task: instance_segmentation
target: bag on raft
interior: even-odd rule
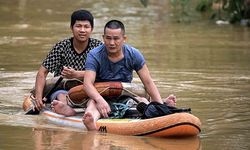
[[[135,118],[139,116],[140,115],[138,111],[136,110],[134,111],[129,109],[134,107],[136,107],[136,103],[132,97],[130,96],[121,96],[117,98],[116,102],[109,102],[109,103],[111,109],[111,113],[109,114],[109,118],[115,119],[126,118]]]
[[[167,104],[163,104],[156,102],[150,102],[148,105],[143,102],[141,102],[137,105],[137,109],[141,114],[142,112],[142,119],[147,119],[157,117],[168,115],[175,113],[186,112],[191,113],[191,108],[178,108],[165,105]]]

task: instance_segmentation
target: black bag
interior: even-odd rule
[[[142,112],[142,119],[145,119],[157,117],[171,114],[181,112],[186,112],[191,113],[191,109],[189,108],[185,109],[187,108],[180,108],[179,110],[179,108],[167,106],[166,104],[162,104],[157,102],[150,102],[148,105],[142,102],[141,102],[137,105],[137,109],[141,114]]]

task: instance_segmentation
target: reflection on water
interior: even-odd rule
[[[26,149],[34,149],[38,150],[49,149],[68,149],[72,150],[83,149],[93,150],[100,149],[104,150],[117,149],[137,150],[146,148],[152,150],[164,149],[173,150],[197,150],[201,149],[200,141],[199,137],[194,137],[179,139],[170,138],[168,139],[159,138],[137,137],[133,137],[117,135],[101,134],[94,132],[82,132],[70,131],[59,129],[48,129],[46,130],[38,128],[17,127],[7,126],[0,126],[4,130],[0,134],[1,136],[5,137],[1,145],[1,149],[17,149],[21,148]],[[22,144],[20,141],[28,141]],[[17,135],[15,137],[11,136],[13,134]],[[18,132],[14,131],[13,129],[17,130]],[[71,140],[75,138],[77,140]]]
[[[132,149],[132,145],[140,149],[150,148],[155,149],[163,149],[167,146],[179,149],[184,147],[174,147],[188,144],[195,149],[201,149],[201,142],[203,149],[248,149],[250,137],[249,131],[250,127],[250,45],[250,29],[242,26],[217,26],[210,22],[205,21],[186,24],[179,24],[171,21],[171,12],[167,1],[152,1],[146,9],[138,1],[100,1],[90,0],[78,1],[73,3],[65,0],[57,2],[42,0],[18,0],[6,1],[0,0],[0,98],[0,142],[4,141],[5,145],[0,144],[0,149],[16,149],[22,146],[26,149],[74,149],[78,149],[84,146],[94,149],[104,147],[108,149]],[[91,10],[96,17],[93,37],[101,38],[104,23],[110,19],[121,19],[125,24],[128,37],[128,43],[140,49],[144,55],[152,75],[163,97],[173,93],[178,97],[177,107],[192,107],[192,113],[201,119],[203,125],[199,140],[178,140],[137,137],[127,137],[111,135],[102,135],[89,132],[76,131],[47,124],[40,116],[24,116],[21,106],[23,97],[33,87],[35,78],[36,72],[42,60],[55,42],[71,35],[69,27],[69,16],[73,10],[82,7]],[[135,83],[140,80],[135,75]]]

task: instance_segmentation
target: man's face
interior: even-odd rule
[[[125,41],[126,37],[122,31],[121,29],[113,29],[107,28],[106,27],[105,32],[103,36],[104,43],[108,51],[108,53],[113,54],[121,51],[122,49],[122,47]]]
[[[81,42],[84,42],[89,39],[90,36],[92,32],[92,28],[90,22],[88,21],[82,21],[78,20],[80,21],[77,20],[73,26],[74,27],[71,27],[73,35],[75,39]]]

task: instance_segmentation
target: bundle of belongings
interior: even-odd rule
[[[111,106],[111,114],[108,116],[111,118],[136,118],[147,119],[151,118],[158,117],[171,114],[176,113],[184,112],[191,113],[191,108],[178,108],[165,105],[167,104],[163,104],[156,102],[150,102],[149,104],[143,103],[145,102],[140,102],[137,104],[132,97],[128,97],[124,99],[124,97],[123,96],[123,100],[118,103],[112,103]]]

